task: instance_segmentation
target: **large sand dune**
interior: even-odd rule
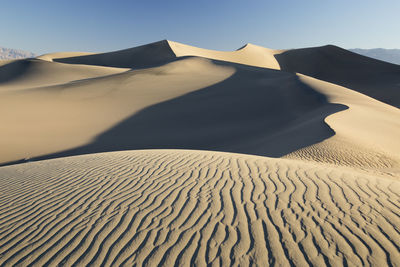
[[[373,60],[333,46],[288,50],[274,50],[250,44],[231,52],[213,51],[165,40],[142,46],[106,53],[65,52],[48,54],[32,59],[0,62],[0,165],[12,165],[0,167],[0,265],[70,266],[101,265],[148,265],[216,265],[339,266],[399,266],[400,259],[400,66]]]
[[[282,62],[275,59],[287,52],[275,51],[253,45],[231,52],[222,52],[202,49],[168,41],[161,41],[143,46],[104,54],[62,53],[44,55],[35,60],[15,61],[0,67],[0,77],[4,77],[0,85],[0,112],[7,115],[2,119],[0,162],[5,163],[31,158],[47,158],[88,153],[147,148],[183,148],[227,151],[278,157],[286,155],[299,157],[304,159],[337,163],[349,162],[354,155],[358,166],[368,168],[379,154],[378,167],[398,168],[399,134],[399,110],[383,103],[335,84],[318,81],[309,83],[309,78],[288,72],[276,70]],[[382,95],[390,95],[393,102],[400,98],[397,89],[389,94],[379,86],[375,91]],[[317,61],[330,71],[332,65],[321,60]],[[359,124],[358,131],[348,131],[355,123]],[[348,144],[353,144],[353,153],[347,153]],[[310,66],[317,60],[310,56]],[[360,73],[353,76],[362,75],[365,68],[361,68]],[[327,141],[317,148],[312,146]],[[344,60],[339,52],[340,63]],[[334,142],[340,136],[340,142]],[[338,143],[347,144],[341,147]]]
[[[372,97],[389,104],[400,107],[400,100],[399,96],[400,86],[400,65],[393,64],[363,56],[329,44],[328,46],[289,50],[275,55],[276,58],[282,70],[301,73],[312,77],[347,87]]]
[[[202,57],[212,59],[238,63],[254,66],[275,69],[279,69],[280,67],[274,55],[280,52],[251,44],[246,45],[236,51],[230,52],[218,51],[199,48],[167,40],[157,42],[133,48],[112,52],[97,54],[65,54],[59,53],[46,55],[38,58],[50,58],[54,61],[65,63],[93,65],[98,65],[102,66],[139,68],[150,67],[172,61],[179,57],[192,56]]]
[[[73,265],[81,266],[90,265],[165,266],[247,265],[314,266],[328,265],[333,266],[398,266],[400,262],[400,181],[392,179],[368,175],[341,168],[334,168],[292,160],[276,159],[227,153],[169,150],[147,150],[97,154],[22,164],[0,168],[0,243],[1,264],[10,266],[15,264],[40,266]]]
[[[1,67],[0,76],[0,83],[1,85],[0,90],[4,91],[39,87],[43,87],[60,84],[64,84],[68,82],[77,81],[92,78],[105,76],[123,72],[130,69],[116,68],[109,68],[87,65],[74,65],[62,64],[35,59],[23,59],[21,60],[12,61]]]

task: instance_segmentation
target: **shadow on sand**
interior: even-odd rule
[[[297,49],[289,50],[275,56],[282,70],[290,72],[295,72],[299,73],[342,86],[369,96],[396,107],[400,108],[400,66],[386,62],[381,61],[357,54],[333,45],[326,45],[328,46]]]
[[[30,160],[40,160],[68,156],[92,153],[124,150],[145,149],[188,149],[221,151],[242,153],[274,157],[279,157],[299,149],[322,141],[334,135],[334,131],[324,122],[325,117],[348,108],[347,106],[329,103],[324,95],[317,92],[310,87],[302,83],[295,74],[286,72],[215,61],[214,63],[232,66],[237,70],[231,77],[219,83],[146,108],[134,114],[114,127],[102,133],[90,144],[65,151],[35,158]]]

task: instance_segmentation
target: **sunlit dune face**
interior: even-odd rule
[[[19,88],[10,90],[6,85],[1,87],[0,112],[7,115],[2,120],[3,130],[0,134],[1,146],[0,161],[4,162],[48,154],[87,144],[99,134],[142,109],[169,99],[201,89],[222,81],[234,74],[234,68],[215,65],[210,60],[190,58],[160,67],[145,70],[129,71],[122,69],[121,73],[80,80],[64,82],[61,76],[61,82],[56,85],[42,87],[38,84],[42,75],[46,79],[47,73],[43,72],[35,77],[36,83],[32,89],[30,82],[21,77],[21,82],[14,81],[13,86]],[[63,68],[66,64],[65,71],[67,76],[70,68],[68,64],[55,63],[57,68]],[[47,70],[51,73],[53,67],[49,66]],[[110,68],[112,72],[115,68]]]

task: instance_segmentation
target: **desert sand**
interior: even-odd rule
[[[287,50],[274,50],[250,44],[232,52],[214,51],[165,40],[143,46],[107,53],[66,52],[49,54],[30,59],[0,62],[0,193],[0,265],[69,266],[101,265],[152,266],[231,265],[324,266],[400,266],[400,66],[368,58],[334,46]]]

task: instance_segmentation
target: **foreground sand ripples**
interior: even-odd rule
[[[58,264],[70,266],[99,265],[155,266],[161,264],[166,266],[183,265],[249,265],[253,264],[290,266],[325,265],[379,265],[400,266],[400,181],[381,177],[377,178],[342,168],[326,168],[321,165],[308,164],[293,160],[267,158],[227,153],[171,150],[149,150],[106,153],[35,162],[0,168],[0,264],[5,266],[18,265],[54,266]]]

